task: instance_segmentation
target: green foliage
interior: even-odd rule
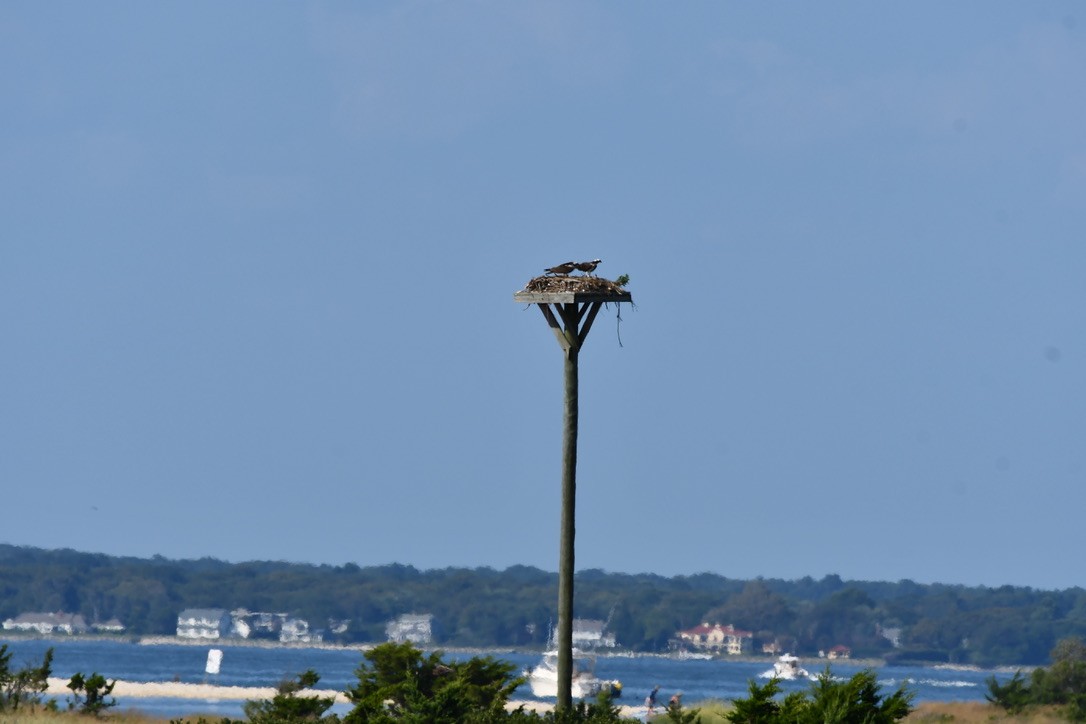
[[[665,711],[666,721],[676,724],[700,724],[701,719],[699,710],[695,709],[685,709],[679,701],[672,701],[668,705]]]
[[[1048,668],[1038,668],[1033,671],[1028,683],[1019,670],[1007,684],[1000,685],[993,676],[987,680],[989,691],[986,697],[989,701],[1016,715],[1033,706],[1053,705],[1061,708],[1064,715],[1072,721],[1086,721],[1086,645],[1077,636],[1060,640],[1051,653],[1052,665]]]
[[[1086,645],[1080,637],[1070,637],[1058,641],[1056,645],[1050,653],[1050,658],[1054,664],[1067,664],[1082,663],[1086,662]]]
[[[727,719],[736,724],[760,724],[777,721],[781,706],[774,699],[780,691],[779,679],[773,678],[763,685],[758,685],[754,679],[749,681],[749,698],[733,700],[733,710],[727,714]]]
[[[513,676],[515,665],[488,657],[475,657],[467,661],[442,661],[440,651],[427,655],[410,644],[387,643],[376,647],[365,654],[366,661],[356,671],[359,683],[345,693],[354,706],[345,718],[345,722],[429,722],[434,724],[496,721],[505,715],[505,705],[513,691],[523,680]]]
[[[0,712],[8,711],[15,712],[22,706],[33,708],[41,703],[41,699],[48,686],[47,680],[51,673],[51,666],[53,658],[53,648],[46,649],[41,666],[29,666],[17,671],[10,671],[10,661],[12,656],[6,644],[0,646]]]
[[[30,611],[65,611],[105,619],[116,617],[128,627],[128,635],[173,634],[178,612],[190,607],[285,611],[309,621],[315,629],[350,620],[349,628],[335,636],[341,642],[383,641],[386,622],[408,610],[433,613],[435,643],[445,646],[494,646],[543,647],[557,612],[557,574],[530,567],[418,570],[410,566],[323,566],[267,561],[228,563],[208,558],[184,561],[123,558],[65,550],[44,550],[0,544],[0,619]],[[1086,636],[1086,590],[1045,591],[1009,586],[995,588],[897,582],[846,581],[835,575],[791,581],[763,579],[747,582],[710,574],[670,577],[647,574],[629,575],[589,570],[577,572],[575,608],[579,617],[609,620],[608,628],[622,647],[637,651],[665,651],[677,631],[703,621],[730,623],[753,632],[760,641],[776,639],[793,652],[811,654],[843,643],[855,657],[884,657],[892,663],[921,660],[978,664],[1047,664],[1049,651],[1061,637]],[[902,648],[894,648],[879,631],[900,628]]]
[[[81,672],[77,672],[71,679],[67,686],[73,693],[73,700],[70,704],[70,709],[77,709],[82,713],[97,716],[109,708],[116,705],[116,700],[110,696],[117,680],[109,682],[101,675],[96,672],[89,677],[85,677]]]
[[[357,670],[358,684],[345,693],[355,707],[343,718],[346,724],[389,724],[393,722],[416,724],[539,724],[610,724],[625,721],[607,692],[601,693],[594,702],[581,702],[565,710],[539,713],[519,708],[509,711],[506,706],[513,691],[524,679],[514,676],[515,665],[488,657],[474,657],[466,661],[443,661],[440,652],[425,654],[408,643],[387,643],[376,647],[365,654],[366,661]]]
[[[882,695],[874,670],[863,670],[847,680],[836,680],[827,668],[812,685],[809,691],[791,693],[779,702],[774,698],[780,691],[779,683],[775,678],[761,686],[751,680],[749,699],[735,700],[733,709],[726,718],[736,724],[832,724],[891,724],[906,717],[912,709],[911,702],[914,695],[903,687],[888,696]]]
[[[1006,684],[1000,685],[994,676],[987,678],[988,693],[984,697],[990,702],[1003,708],[1013,714],[1018,714],[1024,711],[1032,702],[1028,683],[1019,669]]]
[[[334,697],[322,698],[318,696],[303,697],[297,695],[301,690],[313,688],[319,681],[319,675],[311,669],[293,679],[281,683],[275,697],[270,701],[247,701],[243,708],[247,721],[251,724],[299,724],[303,722],[339,722],[335,715],[325,715],[327,711],[334,703]]]
[[[755,632],[762,631],[785,632],[796,619],[796,611],[784,596],[769,589],[764,581],[757,580],[746,583],[741,592],[727,599],[726,602],[707,613],[704,617],[706,621],[733,622],[742,622],[742,627]],[[830,646],[834,645],[840,641],[835,640]]]

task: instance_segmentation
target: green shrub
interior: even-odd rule
[[[1060,707],[1063,715],[1073,721],[1086,721],[1086,645],[1077,636],[1059,641],[1051,653],[1052,665],[1048,668],[1034,669],[1028,682],[1019,670],[1006,684],[1000,685],[993,676],[986,681],[989,691],[986,695],[987,700],[1015,715],[1031,707],[1050,705]]]
[[[9,711],[14,712],[24,705],[32,708],[41,703],[41,699],[48,686],[47,680],[50,675],[53,656],[53,648],[46,649],[42,664],[36,667],[30,666],[15,672],[10,670],[10,662],[12,655],[6,644],[0,646],[0,712]]]
[[[318,683],[320,676],[312,670],[308,670],[294,679],[281,683],[275,697],[270,701],[247,701],[243,708],[249,724],[299,724],[303,722],[338,722],[338,716],[325,714],[334,703],[334,697],[298,696],[298,692],[304,689],[311,689]]]
[[[836,680],[827,668],[806,692],[793,692],[778,702],[775,697],[780,693],[779,680],[773,679],[761,686],[752,680],[749,685],[750,697],[734,701],[734,709],[725,716],[735,724],[858,724],[891,724],[907,716],[912,709],[911,704],[914,694],[901,687],[889,696],[882,696],[874,670],[863,670],[847,680]]]
[[[524,680],[513,675],[514,665],[487,657],[476,657],[464,662],[442,662],[440,651],[425,655],[409,643],[388,643],[375,647],[364,655],[366,661],[356,671],[359,683],[345,693],[355,707],[344,717],[346,722],[354,723],[415,722],[432,724],[493,721],[505,714],[504,707],[513,691]]]
[[[70,704],[70,708],[76,709],[85,714],[97,716],[109,708],[116,705],[116,700],[110,696],[117,681],[107,682],[106,678],[96,672],[89,677],[85,677],[81,672],[77,672],[71,679],[67,686],[73,693],[73,700]]]
[[[1019,669],[1006,684],[1000,685],[993,675],[987,679],[988,692],[984,697],[990,702],[1013,714],[1018,714],[1025,710],[1031,703],[1031,694],[1028,683]]]
[[[514,675],[515,665],[489,657],[475,657],[465,661],[443,661],[439,651],[426,655],[408,643],[388,643],[376,647],[365,654],[366,661],[356,671],[359,683],[345,693],[355,707],[343,718],[347,724],[390,724],[395,721],[416,724],[489,724],[498,723],[523,724],[607,724],[624,721],[607,693],[602,693],[595,702],[581,702],[568,709],[540,714],[520,708],[510,711],[506,708],[511,694],[525,679]]]

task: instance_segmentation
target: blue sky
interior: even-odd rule
[[[737,578],[813,576],[1060,588],[1083,585],[1086,495],[1086,13],[1078,2],[948,3],[70,3],[4,2],[0,12],[0,322],[0,486],[4,490],[2,542],[129,555],[334,563],[557,568],[562,392],[562,357],[539,312],[516,305],[511,295],[545,267],[570,259],[602,257],[601,276],[629,274],[636,307],[600,314],[581,359],[577,567],[671,575],[710,571]]]

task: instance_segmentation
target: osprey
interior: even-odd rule
[[[590,275],[602,261],[601,259],[595,259],[591,261],[580,262],[573,265],[578,270],[586,274]]]
[[[557,275],[567,275],[577,267],[576,263],[571,261],[543,270],[546,272]]]

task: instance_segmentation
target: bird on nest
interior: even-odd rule
[[[590,275],[602,261],[601,259],[595,259],[591,261],[578,262],[574,265],[576,269],[588,275]]]
[[[544,270],[545,272],[556,275],[567,275],[578,266],[575,262],[569,261]]]

